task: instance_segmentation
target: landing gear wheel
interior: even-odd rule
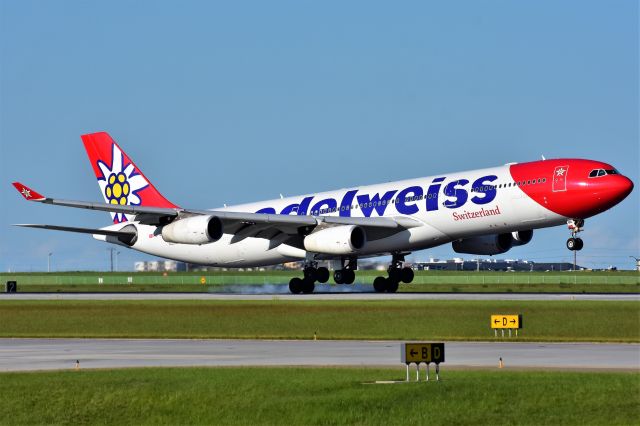
[[[306,267],[308,268],[304,268],[303,272],[305,280],[316,281],[317,277],[317,269],[312,267]]]
[[[575,238],[571,237],[573,238],[569,238],[566,243],[566,247],[571,251],[572,251],[576,250],[577,244],[578,244]]]
[[[373,284],[374,290],[378,293],[382,293],[386,291],[387,283],[387,279],[384,277],[380,276],[375,278]]]
[[[584,245],[583,240],[580,238],[576,238],[575,241],[575,250],[578,251],[582,249]]]
[[[335,270],[334,273],[334,280],[336,284],[344,284],[345,281],[344,270]]]
[[[314,281],[309,279],[303,279],[301,283],[301,289],[302,293],[306,294],[310,294],[314,292],[315,286]]]
[[[345,270],[344,273],[344,284],[353,284],[355,280],[355,272],[352,270]]]
[[[403,267],[401,270],[401,281],[405,283],[410,283],[413,281],[414,277],[414,272],[411,268],[407,267]]]
[[[387,293],[396,293],[399,287],[399,282],[395,280],[388,279],[386,289],[385,289]]]
[[[290,280],[289,285],[290,292],[294,294],[299,294],[302,292],[303,288],[303,280],[297,277],[295,277]]]
[[[322,283],[326,283],[329,279],[330,275],[329,270],[325,267],[318,267],[316,271],[316,277],[318,282]]]
[[[402,274],[401,269],[397,268],[390,268],[388,271],[389,278],[391,281],[395,281],[397,282],[401,281],[402,277]]]

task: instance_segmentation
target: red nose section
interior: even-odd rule
[[[620,202],[630,194],[634,186],[630,179],[617,173],[611,165],[596,161],[577,159],[558,159],[512,165],[510,171],[514,181],[518,182],[519,189],[532,199],[547,209],[565,217],[584,219],[600,213],[609,209]]]

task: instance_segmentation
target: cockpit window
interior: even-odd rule
[[[608,174],[617,174],[617,171],[615,170],[606,170],[606,171],[603,169],[593,169],[589,174],[589,178],[598,177],[604,176]]]
[[[616,169],[613,169],[609,170],[605,170],[606,174],[610,174],[612,175],[619,174],[619,173]]]

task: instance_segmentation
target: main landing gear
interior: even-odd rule
[[[294,294],[298,294],[302,293],[307,294],[313,293],[315,286],[315,282],[326,283],[330,277],[330,271],[325,267],[317,267],[318,262],[311,260],[305,262],[303,270],[304,278],[295,277],[290,280],[289,285],[290,292]],[[357,258],[345,258],[341,260],[341,268],[334,271],[333,277],[336,284],[353,284],[355,280],[355,271],[357,268]]]
[[[580,219],[573,220],[572,219],[567,221],[567,224],[572,236],[567,240],[566,245],[569,250],[574,251],[578,251],[582,249],[584,245],[583,240],[576,235],[583,230],[584,224],[584,220]]]
[[[341,260],[341,268],[334,271],[334,275],[333,277],[336,284],[345,284],[349,285],[354,283],[355,279],[355,271],[357,268],[357,259],[346,258]]]
[[[295,277],[290,280],[289,285],[290,292],[294,294],[298,294],[302,293],[307,294],[313,293],[315,286],[315,282],[326,283],[329,279],[330,274],[328,269],[325,267],[317,267],[317,262],[306,262],[303,270],[304,278]]]
[[[388,269],[388,277],[384,277],[380,276],[375,278],[373,285],[376,292],[383,293],[381,292],[394,293],[398,290],[400,282],[408,283],[412,282],[414,275],[413,270],[409,267],[403,266],[404,262],[404,254],[393,255],[392,261]]]

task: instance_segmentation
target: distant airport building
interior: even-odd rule
[[[573,263],[567,262],[535,262],[519,259],[477,259],[465,260],[461,258],[456,258],[445,260],[432,258],[425,262],[415,262],[411,265],[417,270],[433,270],[456,271],[557,271],[568,271],[573,270]],[[576,269],[581,270],[586,269],[577,264]]]
[[[162,261],[139,261],[134,263],[134,272],[177,272],[186,271],[186,265],[184,262],[180,262],[172,260],[166,260]]]

